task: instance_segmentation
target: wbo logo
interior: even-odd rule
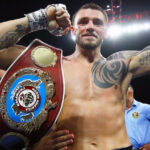
[[[36,76],[32,75],[24,75],[16,80],[12,85],[8,93],[6,104],[8,116],[14,121],[19,123],[23,123],[31,121],[34,118],[40,113],[45,103],[46,96],[46,92],[45,87],[41,80]]]

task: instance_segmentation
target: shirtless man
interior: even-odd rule
[[[36,150],[47,150],[45,149],[53,150],[60,149],[60,150],[69,148],[69,150],[99,150],[126,149],[132,149],[126,130],[124,118],[124,114],[126,105],[126,92],[132,78],[138,75],[148,72],[150,68],[150,52],[149,50],[138,53],[134,51],[122,52],[115,53],[107,59],[102,56],[100,52],[102,42],[105,36],[105,32],[107,24],[107,16],[103,10],[98,5],[92,4],[86,4],[80,9],[76,13],[73,21],[73,25],[71,29],[72,34],[76,36],[76,45],[75,52],[63,60],[63,65],[65,80],[65,97],[64,104],[56,125],[58,134],[52,135],[52,133],[44,137],[37,145]],[[13,45],[20,37],[30,32],[27,18],[25,17],[20,19],[11,21],[11,26],[9,22],[2,23],[0,26],[0,45],[3,48]],[[68,135],[68,133],[65,129],[69,130],[73,134],[69,134],[70,140],[66,145],[72,143],[66,147],[62,140],[68,139],[63,136],[59,138],[62,135]],[[62,27],[61,21],[67,23],[59,18],[61,13],[53,17],[53,21],[58,20],[57,23]],[[48,11],[49,16],[53,16],[55,15],[54,11]],[[10,32],[14,34],[10,35],[8,42],[6,37]],[[64,26],[65,29],[71,25],[69,23]],[[54,7],[49,7],[49,10],[54,9]],[[14,40],[13,36],[15,34],[16,40]],[[16,30],[18,26],[20,26],[19,30]],[[59,142],[63,143],[60,147]],[[57,137],[59,139],[52,140]],[[60,134],[61,130],[64,133]],[[63,16],[63,18],[68,19]]]

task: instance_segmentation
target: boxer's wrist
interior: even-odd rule
[[[69,14],[66,9],[66,6],[63,4],[50,4],[52,5],[48,5],[45,9],[41,9],[37,11],[27,14],[24,15],[28,18],[29,29],[30,27],[30,32],[33,32],[34,31],[46,29],[47,30],[52,34],[56,36],[62,36],[64,33],[63,29],[61,28],[63,27],[58,27],[57,29],[55,28],[54,30],[49,28],[49,23],[52,19],[56,19],[54,15],[56,15],[52,13],[54,13],[54,11],[50,11],[50,15],[49,16],[48,9],[52,10],[50,8],[50,7],[54,7],[56,13],[59,9],[63,8],[67,13],[69,17]],[[54,16],[54,17],[50,17],[53,16]]]
[[[28,21],[30,29],[31,32],[39,30],[47,29],[48,27],[48,23],[46,11],[45,9],[40,9],[40,10],[27,14],[24,15],[28,18]]]
[[[45,9],[41,9],[37,11],[27,14],[24,15],[28,18],[29,29],[30,27],[30,32],[41,30],[47,29],[45,30],[47,30],[52,34],[56,36],[62,36],[62,28],[60,27],[57,29],[53,30],[49,30],[48,23],[49,22],[50,22],[52,18],[48,16],[47,12],[50,7],[54,7],[56,10],[57,11],[62,8],[65,10],[66,10],[66,6],[62,4],[50,4],[52,5],[48,5]]]

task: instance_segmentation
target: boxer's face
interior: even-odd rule
[[[82,48],[89,49],[94,49],[100,46],[103,40],[105,35],[105,31],[106,23],[104,14],[98,10],[87,8],[89,9],[80,9],[75,18],[74,25],[74,32],[73,32],[76,37],[76,43],[82,47]]]

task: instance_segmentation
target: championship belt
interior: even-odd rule
[[[39,40],[34,40],[23,52],[9,68],[4,76],[1,81],[0,86],[0,145],[7,149],[20,149],[23,147],[27,147],[34,144],[38,140],[45,134],[49,132],[52,127],[55,123],[60,113],[63,104],[64,98],[64,82],[62,66],[62,51],[54,47],[48,45]]]

